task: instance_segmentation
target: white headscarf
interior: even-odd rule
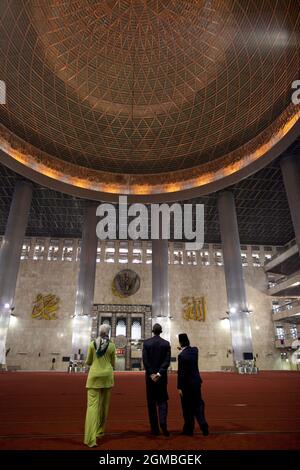
[[[106,324],[102,324],[99,329],[100,336],[96,338],[95,343],[96,347],[96,351],[97,357],[100,357],[104,355],[109,345],[109,336],[110,326]]]

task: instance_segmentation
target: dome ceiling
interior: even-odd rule
[[[299,106],[291,105],[292,82],[300,77],[300,1],[242,0],[118,0],[55,2],[36,1],[1,0],[1,79],[7,83],[7,104],[0,107],[1,133],[1,149],[22,167],[72,186],[103,193],[153,194],[176,191],[202,186],[234,173],[264,157],[295,125],[299,117]]]

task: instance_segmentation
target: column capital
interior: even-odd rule
[[[32,182],[28,180],[19,179],[21,180],[17,180],[15,187],[23,186],[27,186],[32,188],[34,187],[33,182]]]

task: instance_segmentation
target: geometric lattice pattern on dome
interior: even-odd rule
[[[1,54],[1,79],[7,82],[7,105],[0,107],[0,121],[13,132],[38,148],[62,160],[93,169],[120,173],[147,174],[191,168],[219,158],[251,140],[272,123],[290,103],[291,82],[299,77],[300,54],[299,50],[300,10],[298,1],[240,0],[154,0],[48,1],[2,0],[0,8]]]

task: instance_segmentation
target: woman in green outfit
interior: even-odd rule
[[[110,326],[103,323],[100,327],[99,332],[100,336],[95,340],[90,343],[86,360],[86,364],[91,366],[89,372],[86,385],[87,391],[87,410],[86,415],[84,443],[90,447],[97,446],[97,437],[103,436],[109,408],[111,389],[114,383],[113,369],[115,365],[115,345],[109,339]]]

